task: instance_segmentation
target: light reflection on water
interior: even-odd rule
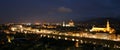
[[[114,50],[114,49],[118,50],[120,49],[112,48],[105,47],[101,45],[97,45],[90,43],[86,44],[82,42],[84,41],[81,41],[81,45],[80,43],[79,46],[76,47],[76,44],[78,44],[74,41],[75,42],[71,41],[62,40],[58,39],[60,40],[53,39],[43,38],[35,40],[36,39],[32,40],[27,40],[23,38],[24,39],[20,38],[17,38],[19,39],[14,38],[14,36],[9,35],[9,39],[10,37],[15,39],[13,40],[14,39],[10,40],[13,42],[4,44],[4,46],[2,46],[1,45],[0,50],[7,48],[9,49],[9,48],[13,50]]]

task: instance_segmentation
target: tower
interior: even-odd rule
[[[63,22],[63,26],[66,26],[64,20]]]
[[[108,32],[109,30],[110,32],[110,27],[109,20],[107,20],[106,28]]]

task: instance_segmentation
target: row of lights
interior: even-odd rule
[[[80,43],[91,43],[95,45],[96,43],[97,42],[88,41],[90,42],[85,41],[72,38],[71,40],[74,41],[78,41],[76,42],[80,41]],[[50,35],[41,35],[41,37],[45,37],[48,36],[46,37],[50,38]],[[102,45],[105,47],[110,47],[110,45],[106,44]],[[120,46],[116,45],[114,45],[114,48],[120,48]],[[58,39],[62,39],[59,35],[58,38]],[[66,37],[63,39],[68,40],[68,38]],[[55,38],[55,36],[52,36],[52,38]]]

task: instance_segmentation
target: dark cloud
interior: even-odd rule
[[[64,13],[68,13],[72,12],[72,9],[64,7],[59,7],[58,10],[58,12]]]
[[[28,20],[31,21],[37,21],[35,20],[42,21],[46,20],[51,21],[51,20],[55,21],[53,20],[57,21],[61,21],[62,19],[66,20],[73,19],[82,20],[91,19],[91,17],[93,18],[102,17],[113,16],[111,17],[120,16],[120,0],[0,0],[0,21],[4,23],[5,22],[19,21],[20,23],[20,21],[23,22]],[[39,17],[36,17],[37,16]],[[61,17],[62,16],[64,17]]]

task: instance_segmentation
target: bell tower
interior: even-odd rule
[[[106,28],[108,32],[109,30],[110,32],[110,27],[109,20],[107,20]]]

